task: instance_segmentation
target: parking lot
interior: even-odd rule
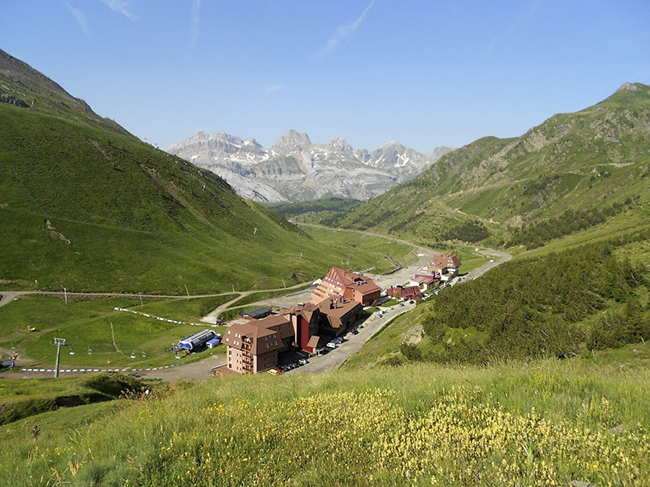
[[[406,302],[403,307],[399,305],[393,306],[393,310],[387,310],[380,318],[379,313],[374,313],[364,321],[359,323],[358,334],[354,334],[350,332],[345,335],[341,344],[337,345],[336,349],[330,350],[320,356],[315,356],[308,359],[308,363],[285,372],[298,375],[302,374],[328,372],[341,366],[350,356],[359,351],[366,342],[385,325],[394,318],[413,309],[416,305]]]

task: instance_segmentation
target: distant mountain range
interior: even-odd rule
[[[196,165],[210,170],[222,177],[243,197],[260,202],[304,201],[328,197],[340,197],[366,200],[379,195],[403,182],[411,180],[444,155],[452,151],[451,147],[438,147],[426,156],[397,142],[390,142],[370,152],[364,149],[354,149],[343,137],[332,138],[324,144],[313,144],[307,134],[291,130],[286,135],[282,136],[267,150],[254,139],[244,139],[221,132],[209,134],[202,132],[168,147],[168,152],[190,161]]]

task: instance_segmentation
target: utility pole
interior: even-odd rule
[[[54,373],[55,373],[54,377],[57,378],[59,377],[59,373],[60,353],[61,347],[66,345],[66,340],[61,338],[54,338],[53,341],[52,345],[57,346],[57,353]]]
[[[62,289],[64,290],[64,294],[65,304],[69,303],[68,302],[67,297],[67,291],[65,287]]]

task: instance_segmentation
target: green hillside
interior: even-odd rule
[[[600,103],[577,113],[556,115],[519,137],[509,139],[483,138],[447,155],[418,177],[354,209],[348,214],[327,222],[344,227],[373,230],[410,236],[426,241],[460,240],[474,242],[483,240],[490,234],[495,235],[486,242],[496,245],[540,245],[554,238],[599,224],[620,213],[634,211],[648,217],[650,161],[650,86],[626,83],[616,93]],[[526,234],[516,238],[515,232]]]
[[[190,387],[180,385],[173,391],[156,389],[146,398],[136,392],[127,395],[130,399],[54,411],[0,426],[5,445],[0,454],[0,465],[7,485],[206,485],[294,485],[301,486],[362,485],[571,485],[572,481],[604,485],[647,485],[650,466],[650,382],[642,369],[621,369],[618,364],[594,366],[564,361],[545,361],[481,368],[422,365],[295,377],[263,375],[221,378]]]
[[[369,268],[384,259],[382,251],[369,253],[327,235],[315,237],[290,224],[274,212],[242,199],[219,177],[136,139],[115,123],[97,116],[83,101],[73,98],[55,83],[18,60],[0,51],[0,227],[4,243],[0,256],[0,284],[5,288],[67,289],[71,291],[122,291],[175,294],[216,293],[235,289],[272,288],[308,281],[323,274],[333,263],[347,259],[356,268]],[[402,255],[411,251],[404,245]]]

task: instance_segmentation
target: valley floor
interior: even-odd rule
[[[307,366],[295,370],[294,374],[317,373],[333,370],[339,367],[362,348],[364,344],[390,321],[396,317],[412,310],[416,306],[407,304],[381,319],[374,315],[369,317],[357,335],[349,334],[344,345],[324,356],[314,358]],[[215,323],[217,317],[226,311],[234,309],[267,306],[289,307],[299,302],[309,302],[311,289],[291,293],[237,306],[237,302],[246,297],[265,292],[283,292],[303,287],[310,283],[304,283],[284,288],[235,292],[236,297],[219,306],[201,320],[210,323]],[[402,239],[366,232],[346,230],[344,231],[383,239],[392,242],[411,246],[416,257],[407,265],[400,264],[393,272],[386,274],[366,273],[382,288],[406,282],[418,270],[428,264],[437,252],[429,248],[416,245]],[[169,381],[186,380],[204,380],[211,377],[210,370],[225,363],[225,359],[222,353],[169,369],[145,370],[134,372],[140,377]],[[464,279],[468,280],[476,278],[488,270],[510,259],[510,254],[492,249],[480,249],[480,254],[499,259],[492,262],[488,262],[466,274]],[[64,292],[23,291],[9,292],[2,291],[2,305],[10,303],[14,299],[27,295],[46,295],[64,297]],[[47,378],[52,376],[52,372],[21,372],[21,361],[17,365],[17,371],[0,373],[0,377]],[[66,293],[70,297],[106,297],[110,296],[140,298],[140,294],[80,293]],[[233,296],[232,292],[194,297],[191,298],[205,298],[227,296]],[[306,225],[328,231],[337,231],[328,228],[314,225]],[[156,296],[160,298],[182,298],[185,296]],[[63,372],[62,376],[75,374]],[[65,369],[81,368],[68,366]]]

